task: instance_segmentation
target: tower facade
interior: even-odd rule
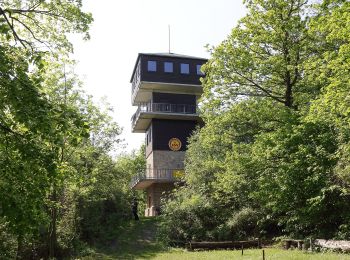
[[[131,79],[132,87],[132,105],[138,106],[136,113],[132,117],[132,133],[145,133],[146,155],[146,171],[138,174],[132,180],[131,187],[135,189],[142,189],[146,191],[147,197],[145,216],[155,216],[160,214],[161,195],[174,189],[174,183],[181,179],[184,173],[184,158],[187,145],[187,139],[200,121],[197,109],[198,99],[202,92],[200,79],[203,75],[200,68],[208,60],[200,58],[169,53],[139,53]]]

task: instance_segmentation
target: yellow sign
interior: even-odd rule
[[[172,174],[174,179],[179,179],[183,178],[185,174],[184,170],[173,170]]]
[[[173,151],[178,151],[180,150],[182,145],[181,141],[177,138],[172,138],[170,139],[168,144],[170,149]]]

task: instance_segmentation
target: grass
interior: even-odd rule
[[[224,260],[228,259],[251,260],[262,260],[262,249],[253,249],[251,250],[245,250],[243,257],[240,250],[233,251],[225,250],[210,251],[190,252],[177,250],[173,250],[169,252],[165,253],[160,253],[150,259],[159,260],[179,260],[177,259],[186,260]],[[300,251],[296,251],[277,249],[267,248],[269,249],[264,249],[265,253],[265,259],[268,260],[334,260],[350,260],[350,255],[344,255],[333,253],[309,253]]]
[[[232,250],[198,251],[190,252],[185,250],[172,248],[168,249],[163,247],[156,240],[155,235],[157,227],[157,218],[141,218],[140,221],[131,221],[127,222],[120,228],[112,229],[109,235],[109,240],[105,244],[99,245],[92,249],[91,253],[79,259],[86,260],[93,260],[98,259],[103,260],[126,259],[143,259],[166,260],[223,260],[227,259],[252,260],[258,260],[262,259],[262,249],[244,250],[243,257],[240,250]],[[285,250],[273,248],[265,248],[265,260],[350,260],[350,255],[331,253],[313,253],[295,250]]]
[[[160,252],[164,252],[164,248],[156,240],[157,218],[140,218],[140,221],[131,221],[125,222],[123,226],[110,231],[108,235],[110,237],[108,242],[102,245],[98,245],[92,249],[93,252],[81,259],[87,260],[98,259],[108,260],[113,259],[150,259],[157,255]]]

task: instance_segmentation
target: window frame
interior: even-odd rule
[[[201,66],[202,68],[203,64],[196,64],[196,69],[197,75],[202,76],[206,75],[205,74],[205,73],[201,71]]]
[[[164,63],[163,70],[164,73],[174,73],[174,62],[169,61],[165,61]],[[166,65],[171,65],[171,71],[167,71],[166,69],[167,69]]]
[[[190,64],[188,63],[180,63],[180,74],[185,75],[189,75],[190,73]],[[184,66],[187,65],[187,72],[183,72],[183,64]]]
[[[150,72],[157,72],[157,61],[153,60],[147,60],[147,71]],[[151,63],[152,64],[154,63],[154,70],[152,70],[153,67],[151,67]]]

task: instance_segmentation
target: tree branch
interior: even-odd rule
[[[0,130],[1,128],[4,132],[13,134],[17,136],[19,136],[23,138],[25,137],[23,135],[16,132],[12,130],[12,129],[0,122]]]
[[[26,42],[30,47],[30,43],[25,40],[21,39],[16,32],[13,26],[8,19],[8,17],[6,15],[4,10],[0,7],[0,15],[2,15],[6,21],[6,22],[10,28],[16,41],[18,40],[24,48],[27,48],[25,44]]]
[[[262,87],[254,81],[255,80],[250,79],[237,71],[236,69],[234,72],[241,77],[252,84],[253,84],[254,88],[255,87],[264,93],[269,97],[279,102],[284,103],[285,101],[280,99],[280,98],[273,95],[267,90]]]

